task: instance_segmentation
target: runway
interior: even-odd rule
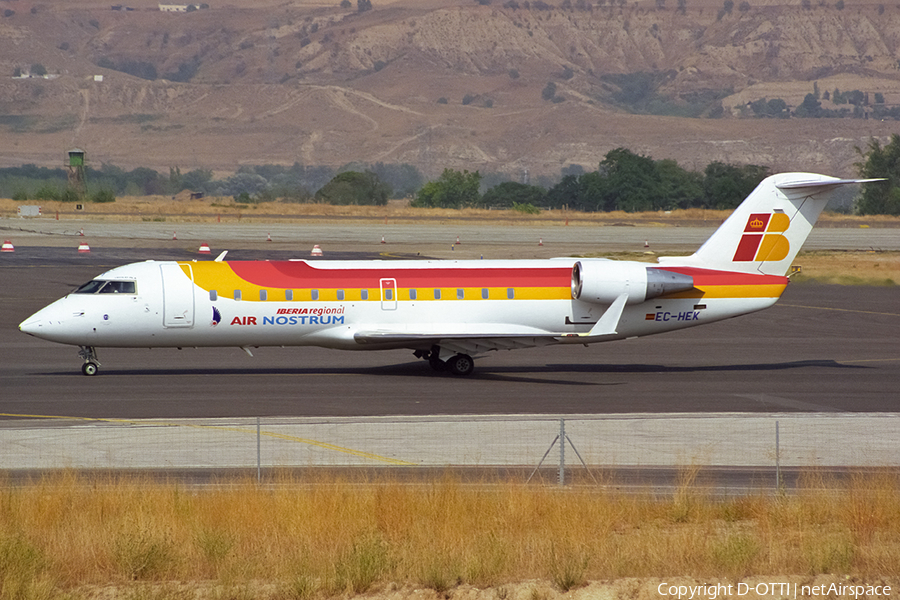
[[[239,349],[100,349],[101,376],[82,377],[76,349],[21,335],[16,326],[28,315],[109,267],[144,258],[185,258],[176,251],[110,248],[81,257],[71,249],[30,247],[2,257],[0,307],[0,413],[124,419],[283,416],[486,415],[509,414],[559,415],[576,414],[770,412],[896,412],[900,375],[900,289],[893,287],[852,287],[792,283],[777,306],[760,313],[684,331],[588,347],[564,346],[493,353],[476,361],[476,373],[467,379],[436,373],[409,351],[349,352],[310,348],[259,348],[252,359]],[[235,251],[234,258],[256,258],[262,250]]]

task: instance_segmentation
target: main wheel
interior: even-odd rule
[[[85,362],[82,367],[82,373],[87,376],[93,376],[97,374],[98,370],[98,365],[93,362]]]
[[[471,356],[464,354],[457,354],[446,362],[447,367],[453,375],[466,376],[470,374],[474,371],[474,361]]]

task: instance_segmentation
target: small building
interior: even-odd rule
[[[177,4],[159,4],[159,10],[163,12],[187,12],[190,5],[184,4],[185,5]]]
[[[67,167],[68,185],[80,193],[84,193],[85,187],[85,170],[86,160],[85,151],[79,148],[73,148],[67,152],[68,161],[66,167]]]

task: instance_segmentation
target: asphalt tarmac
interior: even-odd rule
[[[0,270],[0,413],[7,415],[55,415],[100,418],[425,415],[687,413],[755,412],[896,412],[900,396],[900,288],[791,284],[777,306],[759,313],[683,331],[587,347],[564,346],[493,353],[476,361],[476,372],[466,379],[434,372],[409,351],[351,352],[311,348],[258,348],[252,358],[239,349],[98,349],[102,372],[96,377],[81,376],[77,348],[31,338],[17,331],[18,322],[108,268],[137,260],[185,258],[184,250],[111,248],[79,256],[73,248],[30,246],[2,256]],[[228,259],[280,258],[278,251],[234,250]],[[367,258],[376,254],[329,252],[329,258]]]

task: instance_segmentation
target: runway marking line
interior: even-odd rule
[[[186,423],[176,423],[157,421],[152,422],[121,419],[61,416],[0,413],[0,417],[8,417],[81,421],[92,422],[102,422],[137,425],[144,425],[176,427],[184,427],[200,429],[210,429],[231,432],[256,434],[256,430],[239,427],[228,427],[208,425],[201,425]],[[358,457],[401,466],[415,466],[415,463],[340,446],[316,440],[260,430],[260,435],[272,438],[301,443]]]
[[[814,309],[832,311],[857,313],[862,314],[867,314],[898,317],[900,314],[896,313],[892,313],[860,310],[853,309],[835,308],[814,306],[798,305],[784,303],[780,303],[775,305],[777,306],[810,309]]]

